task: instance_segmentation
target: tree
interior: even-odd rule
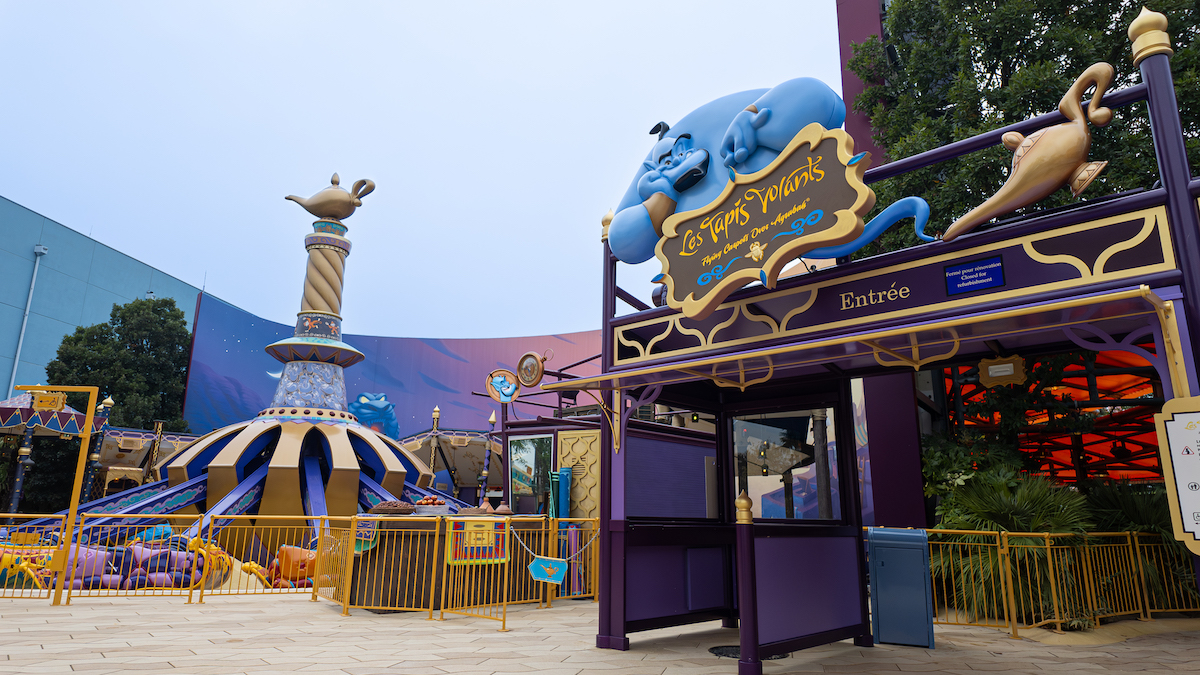
[[[114,304],[109,322],[77,328],[74,334],[64,337],[56,356],[46,367],[48,383],[64,385],[94,385],[100,388],[100,399],[110,395],[116,402],[108,422],[115,426],[149,429],[155,420],[163,420],[168,431],[187,431],[187,424],[181,417],[191,337],[183,313],[171,298],[139,299],[120,306]],[[72,398],[72,405],[80,409],[87,403]]]
[[[1116,78],[1109,91],[1139,83],[1140,77],[1132,62],[1127,29],[1143,5],[1131,0],[1076,2],[1062,0],[892,0],[885,20],[886,44],[878,39],[856,44],[849,66],[868,85],[853,103],[854,110],[870,115],[876,144],[893,160],[906,157],[1054,110],[1077,76],[1092,63],[1105,60],[1116,68]],[[1005,181],[1013,153],[998,146],[874,184],[879,209],[910,194],[925,198],[931,206],[930,231],[943,231],[956,219],[991,196]],[[1158,177],[1145,102],[1114,109],[1114,120],[1105,128],[1092,127],[1092,159],[1109,160],[1109,166],[1083,195],[1084,199],[1139,188],[1151,188]],[[1160,0],[1151,8],[1166,15],[1175,53],[1171,60],[1181,119],[1192,167],[1200,166],[1200,47],[1196,41],[1200,4],[1197,0]],[[855,256],[868,256],[919,244],[911,228],[893,228]],[[1074,202],[1067,190],[1061,190],[1027,209],[1047,209]]]

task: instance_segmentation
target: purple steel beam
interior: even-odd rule
[[[615,541],[611,521],[613,499],[623,499],[624,495],[615,495],[612,491],[612,451],[613,437],[610,424],[604,422],[600,429],[601,496],[600,511],[600,568],[598,577],[599,627],[596,642],[597,648],[628,649],[628,639],[624,637],[624,540]],[[613,329],[611,322],[615,314],[616,260],[606,240],[603,245],[602,283],[604,291],[602,301],[601,372],[607,372],[612,364],[612,343]]]
[[[1200,320],[1200,220],[1197,216],[1196,204],[1190,193],[1191,176],[1170,67],[1169,55],[1157,54],[1145,58],[1140,64],[1141,77],[1149,92],[1147,99],[1152,135],[1162,183],[1167,192],[1167,213],[1179,269],[1182,273],[1184,314],[1192,324]]]
[[[864,181],[869,184],[1001,144],[1002,136],[1012,130],[1026,135],[1044,127],[1068,121],[1058,110],[924,152],[868,170],[865,174]],[[1104,105],[1111,108],[1124,106],[1147,98],[1147,85],[1143,83],[1107,94],[1103,97]],[[1174,97],[1172,88],[1171,93],[1172,101]],[[1089,105],[1090,99],[1083,106]]]

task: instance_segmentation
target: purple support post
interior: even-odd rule
[[[502,452],[501,450],[502,465],[501,469],[504,473],[502,477],[502,502],[512,509],[515,505],[512,500],[510,492],[511,476],[511,459],[509,455],[509,449],[507,423],[508,417],[508,403],[501,403],[501,438]]]
[[[1182,274],[1185,315],[1191,325],[1199,325],[1200,319],[1200,219],[1197,214],[1196,203],[1189,194],[1190,172],[1168,54],[1161,53],[1145,57],[1139,64],[1142,78],[1148,87],[1147,102],[1154,145],[1162,184],[1167,192],[1167,212],[1179,268]],[[1200,346],[1192,343],[1193,353]]]
[[[926,524],[921,466],[920,437],[913,374],[909,371],[863,378],[866,414],[868,444],[873,480],[871,488],[875,511],[875,525],[887,527],[909,527],[924,528]]]
[[[738,675],[763,675],[762,663],[759,657],[759,639],[757,607],[754,529],[752,510],[753,502],[743,490],[735,501],[736,513],[736,551],[738,594],[738,606],[740,622],[740,647],[738,667]]]
[[[879,165],[885,161],[884,154],[873,142],[871,122],[867,115],[854,112],[852,108],[857,97],[865,88],[865,84],[846,66],[853,54],[851,42],[863,42],[873,36],[883,39],[883,30],[881,20],[881,0],[837,0],[837,10],[841,65],[842,95],[847,109],[845,131],[853,138],[856,152],[871,151],[874,165]]]
[[[598,648],[626,650],[629,644],[624,632],[624,555],[623,524],[614,532],[612,520],[612,507],[614,500],[621,500],[622,513],[624,494],[613,492],[612,467],[614,438],[609,423],[600,426],[601,501],[600,506],[600,568],[598,577],[599,623],[596,644]],[[608,373],[612,362],[611,350],[613,331],[611,323],[615,313],[616,259],[605,239],[603,246],[602,314],[601,329],[601,373]],[[619,408],[613,406],[614,414],[620,415]],[[620,402],[619,392],[614,398]]]

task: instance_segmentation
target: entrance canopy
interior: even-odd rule
[[[1063,331],[1061,341],[1070,341],[1072,329],[1080,329],[1091,337],[1098,332],[1112,336],[1152,331],[1161,336],[1166,354],[1174,354],[1179,343],[1170,315],[1175,309],[1146,285],[1112,291],[1078,295],[1073,298],[1011,306],[1007,308],[909,324],[886,329],[849,332],[829,338],[811,340],[612,372],[599,376],[542,384],[544,390],[616,390],[708,380],[720,386],[742,389],[777,377],[881,366],[917,367],[976,351],[993,351],[986,343],[998,340],[1009,351],[1028,344],[1046,344],[1048,331]],[[1185,382],[1172,371],[1170,382]],[[1167,358],[1162,360],[1177,368],[1177,359]]]

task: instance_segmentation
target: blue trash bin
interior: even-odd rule
[[[928,540],[926,530],[906,529],[868,528],[868,554],[870,566],[870,589],[874,642],[934,648],[933,614]]]

